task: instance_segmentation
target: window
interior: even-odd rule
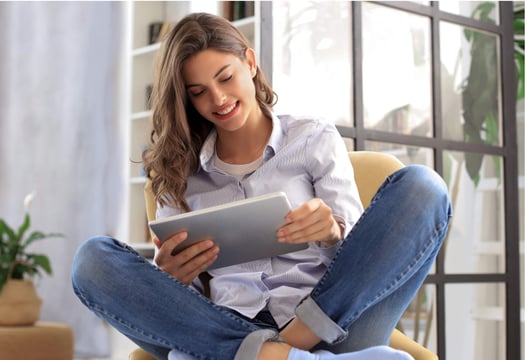
[[[521,354],[521,276],[524,234],[523,225],[519,223],[519,210],[523,215],[524,169],[519,165],[518,150],[524,151],[524,103],[516,103],[513,37],[513,2],[350,2],[346,1],[314,2],[280,1],[262,4],[262,21],[272,25],[262,31],[262,63],[278,94],[283,94],[276,107],[277,112],[319,115],[335,122],[350,149],[390,152],[407,164],[418,163],[433,167],[446,179],[454,205],[454,217],[447,240],[426,282],[400,322],[400,327],[411,337],[437,353],[441,359],[471,359],[475,360],[519,359]]]

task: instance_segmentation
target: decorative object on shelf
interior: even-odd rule
[[[151,108],[151,97],[153,89],[153,86],[150,84],[146,86],[146,104],[145,108],[148,110],[152,109]]]
[[[255,12],[255,6],[253,1],[225,1],[223,4],[223,17],[227,18],[230,21],[236,21],[245,18],[254,16]]]
[[[149,44],[154,44],[161,41],[166,34],[170,31],[174,24],[170,22],[154,22],[149,25]]]
[[[26,237],[25,235],[31,224],[28,209],[34,195],[34,193],[27,195],[24,202],[26,214],[24,221],[17,231],[8,226],[4,220],[0,218],[0,325],[29,325],[38,320],[40,313],[41,300],[37,296],[32,279],[43,272],[51,275],[52,271],[49,259],[46,255],[42,254],[29,253],[26,248],[35,241],[53,237],[61,237],[62,234],[54,233],[46,234],[39,231],[34,231]]]

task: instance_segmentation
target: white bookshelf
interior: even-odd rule
[[[126,5],[126,47],[125,66],[127,75],[123,82],[127,94],[124,126],[127,136],[127,159],[129,159],[126,204],[127,210],[126,228],[122,237],[143,254],[150,254],[152,246],[147,224],[143,190],[146,180],[141,160],[141,154],[149,140],[151,129],[151,113],[147,104],[147,87],[152,84],[154,64],[155,58],[160,48],[160,42],[150,43],[150,24],[159,22],[174,24],[190,12],[207,12],[224,16],[225,2],[219,1],[128,1]],[[254,15],[233,22],[245,35],[259,54],[259,1],[254,3]]]

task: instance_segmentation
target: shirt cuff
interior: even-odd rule
[[[342,237],[341,240],[345,239],[348,235],[349,234],[352,227],[350,223],[344,218],[340,216],[336,215],[333,215],[334,218],[339,225],[341,229],[342,233]]]
[[[317,241],[313,243],[313,246],[321,252],[319,253],[329,261],[333,260],[332,259],[336,254],[342,242],[342,240],[338,240],[334,245],[326,247],[324,243]]]

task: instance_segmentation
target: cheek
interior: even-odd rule
[[[251,100],[255,98],[255,93],[256,93],[255,89],[255,85],[251,77],[245,77],[241,83],[239,84],[239,88],[242,89],[242,93],[243,93],[245,97]]]

